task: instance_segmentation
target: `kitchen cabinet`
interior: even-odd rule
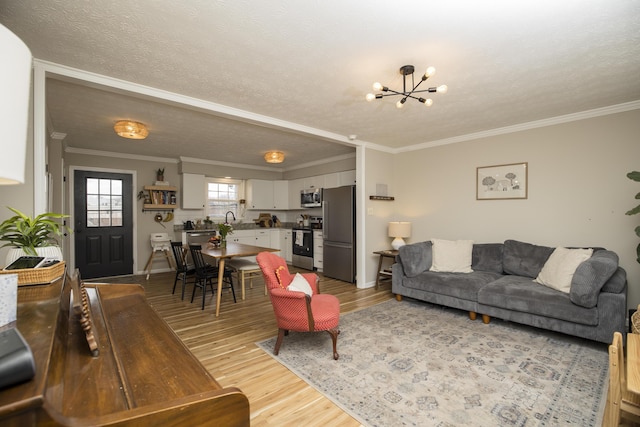
[[[338,173],[332,173],[330,174],[326,174],[324,177],[324,184],[323,188],[333,188],[338,187],[340,186],[339,181],[339,177]]]
[[[300,196],[301,192],[304,188],[304,179],[295,179],[289,181],[289,209],[301,209]]]
[[[226,238],[231,242],[271,248],[271,233],[272,229],[250,229],[248,230],[235,230]]]
[[[289,209],[289,191],[288,182],[284,180],[275,181],[251,179],[247,181],[246,195],[247,197],[247,208],[256,210],[263,209],[273,209],[284,210]]]
[[[182,176],[182,209],[203,209],[205,206],[205,175],[183,173]]]
[[[279,235],[279,242],[280,256],[285,259],[288,264],[292,263],[292,229],[280,229],[278,233]]]
[[[313,263],[314,267],[317,271],[322,272],[323,270],[323,237],[322,230],[313,230],[313,259],[314,257]]]
[[[317,176],[307,177],[303,179],[304,185],[304,189],[317,188],[324,188],[324,175],[319,175]]]
[[[343,171],[338,173],[338,186],[355,185],[356,185],[356,170],[350,170],[348,171]]]

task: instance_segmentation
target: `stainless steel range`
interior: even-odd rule
[[[313,231],[311,227],[294,227],[292,230],[292,262],[293,266],[313,271]]]

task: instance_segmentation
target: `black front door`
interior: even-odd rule
[[[75,265],[80,271],[80,278],[92,278],[133,274],[132,175],[124,174],[77,170],[74,175],[74,207]]]

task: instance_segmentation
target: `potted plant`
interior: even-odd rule
[[[62,260],[62,253],[57,241],[54,236],[61,236],[65,230],[71,232],[69,228],[55,221],[70,216],[68,215],[48,212],[41,214],[35,217],[31,217],[13,208],[7,207],[17,215],[6,220],[0,224],[0,241],[7,242],[1,247],[12,247],[7,256],[6,261],[7,265],[21,256],[29,255],[30,256],[45,256],[49,258]]]
[[[640,180],[640,172],[636,171],[627,173],[627,177],[630,179],[639,182]],[[634,208],[626,212],[626,215],[632,215],[640,213],[640,204]],[[637,245],[636,252],[636,259],[639,264],[640,262],[640,244]],[[638,237],[640,237],[640,226],[635,227],[635,232]],[[640,199],[640,192],[635,197],[636,199]]]
[[[158,168],[156,172],[157,181],[164,181],[164,168]]]
[[[226,247],[227,239],[227,235],[233,233],[233,228],[231,224],[225,223],[218,223],[217,225],[218,231],[220,235],[220,246],[222,247]]]

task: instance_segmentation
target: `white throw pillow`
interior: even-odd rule
[[[310,296],[314,295],[312,289],[308,282],[300,273],[296,273],[294,278],[287,288],[290,291],[303,292]]]
[[[573,276],[578,266],[591,257],[593,253],[593,249],[572,249],[557,247],[553,252],[534,281],[541,284],[568,294],[570,290]]]
[[[459,240],[453,241],[438,239],[432,239],[432,265],[429,271],[440,272],[473,273],[471,266],[472,258],[473,240]]]

